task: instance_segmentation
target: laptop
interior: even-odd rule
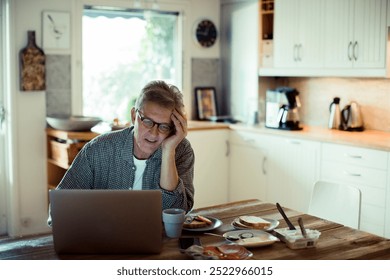
[[[49,194],[51,206],[51,213],[54,249],[59,254],[109,254],[160,253],[162,249],[162,195],[160,190],[52,190]]]

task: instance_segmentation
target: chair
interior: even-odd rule
[[[308,212],[312,215],[357,229],[359,228],[361,193],[358,188],[342,184],[323,181],[317,181],[314,186]]]

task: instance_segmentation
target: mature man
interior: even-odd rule
[[[152,81],[143,88],[134,106],[131,110],[131,115],[133,126],[121,130],[103,134],[88,142],[79,153],[56,189],[118,189],[141,190],[158,189],[162,191],[163,209],[175,207],[188,211],[192,208],[194,201],[194,188],[193,184],[194,168],[194,153],[189,142],[186,138],[187,132],[187,121],[185,115],[182,93],[175,86],[169,85],[162,81]]]

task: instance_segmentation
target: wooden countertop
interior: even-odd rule
[[[220,129],[229,129],[229,127],[230,125],[226,123],[222,123],[205,121],[188,121],[188,130],[190,131],[201,130]]]
[[[360,132],[354,132],[335,130],[328,129],[328,128],[312,126],[303,126],[303,129],[299,131],[290,131],[267,128],[262,125],[253,126],[253,125],[234,124],[229,126],[232,130],[241,130],[265,134],[283,136],[293,138],[297,138],[305,140],[312,140],[330,143],[350,145],[364,148],[377,149],[386,151],[390,151],[390,133],[376,130],[367,130]]]
[[[291,131],[267,128],[262,125],[233,124],[203,121],[188,121],[188,127],[189,131],[224,129],[240,130],[264,134],[274,135],[300,139],[318,141],[330,143],[350,145],[365,148],[382,150],[390,152],[390,132],[387,132],[375,130],[366,130],[362,132],[353,132],[336,130],[332,130],[324,127],[310,126],[303,126],[303,129],[299,131]],[[84,140],[82,139],[89,140],[100,134],[96,132],[68,132],[47,128],[48,134],[63,139],[70,138]]]
[[[248,248],[253,254],[253,259],[273,260],[277,259],[306,260],[326,260],[367,259],[390,259],[390,240],[373,234],[351,228],[290,209],[284,208],[286,214],[294,225],[297,225],[298,218],[302,218],[307,229],[313,229],[322,232],[315,248],[300,249],[294,250],[289,248],[282,242],[277,242],[269,246],[252,248]],[[180,252],[178,240],[164,237],[163,242],[163,251],[159,254],[142,255],[138,254],[108,255],[57,255],[54,250],[53,239],[51,233],[38,236],[28,236],[16,238],[7,238],[0,241],[0,259],[42,259],[46,260],[53,259],[135,259],[140,260],[145,259],[189,259],[190,257]],[[234,229],[231,223],[237,217],[243,215],[256,215],[261,217],[280,221],[278,228],[288,227],[274,204],[262,202],[254,199],[234,202],[192,210],[192,214],[211,216],[217,218],[224,223],[218,228],[213,230],[214,233],[221,234]],[[191,232],[183,231],[183,236],[198,238],[203,246],[217,246],[227,243],[222,238],[206,235],[201,232]]]

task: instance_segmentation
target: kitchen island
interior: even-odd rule
[[[298,219],[302,218],[307,229],[313,229],[321,232],[316,247],[303,249],[290,249],[282,242],[278,241],[268,246],[248,248],[254,255],[250,259],[273,260],[349,260],[353,259],[368,260],[390,260],[390,240],[385,238],[362,231],[350,228],[343,225],[322,219],[293,210],[284,208],[286,214],[294,225],[298,225]],[[182,253],[179,246],[178,239],[170,239],[163,236],[163,251],[159,254],[142,255],[136,254],[110,255],[57,255],[54,250],[52,234],[17,238],[11,238],[0,240],[0,259],[31,259],[38,260],[61,259],[103,259],[107,260],[116,259],[128,260],[169,259],[191,259],[188,255]],[[245,200],[202,208],[193,210],[192,213],[217,218],[223,222],[222,226],[211,232],[221,234],[235,229],[231,223],[237,217],[243,215],[254,215],[270,219],[274,219],[280,222],[278,228],[288,227],[274,204],[262,202],[258,200]],[[228,243],[219,237],[209,236],[201,232],[188,232],[184,231],[182,236],[199,238],[202,246],[220,245]]]

